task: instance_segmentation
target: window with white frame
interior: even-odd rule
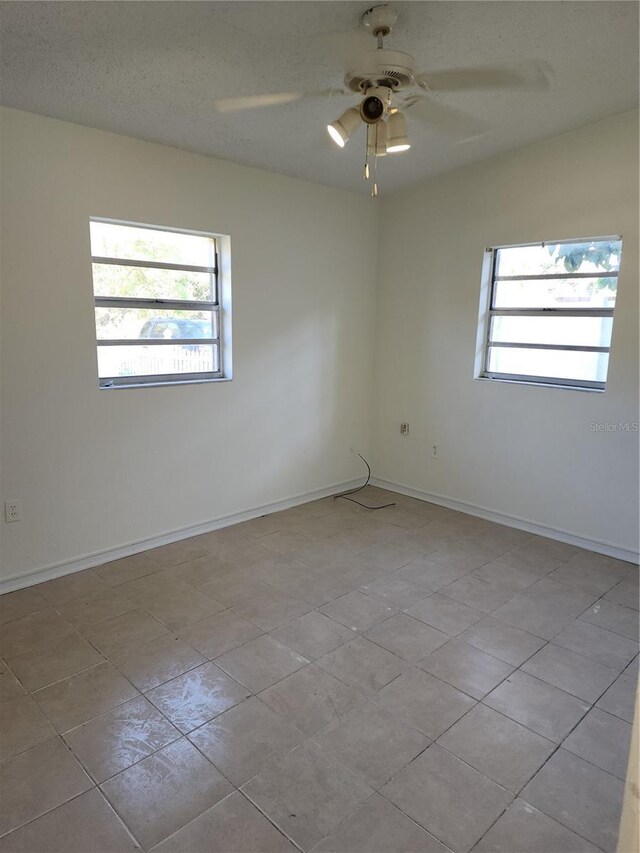
[[[620,237],[608,237],[488,248],[487,278],[488,308],[483,313],[486,323],[483,364],[479,375],[483,378],[604,391],[607,378],[622,242]]]
[[[221,238],[216,235],[167,229],[137,224],[91,219],[90,228],[99,382],[100,388],[205,381],[225,378],[223,359],[223,333],[228,323],[221,297],[220,252]]]

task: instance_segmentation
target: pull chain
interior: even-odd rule
[[[367,127],[367,132],[365,140],[365,160],[363,174],[363,179],[368,180],[370,176],[370,172],[368,159],[369,155],[369,127]]]
[[[379,125],[377,124],[373,127],[375,127],[374,161],[373,174],[373,184],[371,192],[371,197],[377,197],[378,193],[377,176],[378,154],[378,141]]]

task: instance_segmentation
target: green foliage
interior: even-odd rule
[[[547,247],[549,254],[562,261],[567,272],[578,272],[585,261],[600,269],[608,271],[618,269],[620,261],[621,247],[619,242],[596,242],[578,244],[552,244]]]
[[[185,300],[192,301],[210,301],[212,284],[209,274],[102,264],[93,264],[94,291],[96,295],[129,298]],[[124,326],[129,325],[129,333],[133,332],[131,325],[137,324],[139,330],[145,322],[160,313],[155,309],[102,308],[96,314],[96,326],[99,337],[117,337]],[[125,245],[119,245],[114,241],[109,247],[111,257],[134,257],[157,261],[167,259],[167,249],[162,243],[146,239],[126,240]],[[187,315],[194,319],[206,318],[205,313],[198,312]]]

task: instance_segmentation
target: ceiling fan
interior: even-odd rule
[[[443,105],[430,97],[430,93],[490,90],[538,91],[550,88],[553,72],[548,63],[532,60],[513,65],[460,68],[433,72],[416,70],[415,59],[407,53],[384,48],[384,38],[390,34],[397,20],[397,13],[387,4],[370,7],[361,17],[362,28],[376,40],[376,47],[363,46],[362,39],[352,40],[344,80],[344,89],[327,89],[317,92],[288,92],[220,99],[215,102],[216,109],[223,113],[287,104],[309,98],[356,94],[360,96],[359,105],[349,107],[340,117],[327,126],[328,133],[339,147],[343,147],[362,123],[367,127],[367,156],[363,177],[369,178],[368,156],[374,156],[374,172],[378,157],[405,151],[410,148],[404,111],[411,110],[410,115],[461,142],[469,141],[485,134],[490,128],[486,122]],[[378,195],[374,176],[372,195]]]

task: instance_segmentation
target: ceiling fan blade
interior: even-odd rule
[[[214,102],[217,111],[221,113],[230,113],[253,109],[287,104],[310,98],[341,96],[345,95],[353,97],[353,93],[343,89],[330,88],[314,92],[299,92],[277,93],[231,98],[219,99]]]
[[[443,105],[423,95],[412,95],[399,105],[402,110],[410,110],[409,117],[418,119],[436,131],[452,137],[458,142],[467,142],[482,136],[489,132],[490,126],[487,122],[462,112]]]
[[[552,66],[545,62],[532,60],[518,64],[492,67],[460,68],[439,72],[422,72],[416,76],[416,83],[428,91],[439,92],[492,89],[541,91],[550,88],[553,78]]]
[[[304,93],[300,92],[291,92],[287,93],[278,93],[230,98],[219,99],[214,102],[217,111],[221,113],[228,113],[291,103],[301,99]]]

